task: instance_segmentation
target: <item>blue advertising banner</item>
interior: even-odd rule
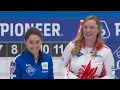
[[[42,33],[43,37],[43,41],[52,42],[58,41],[59,42],[68,42],[72,40],[75,36],[77,32],[79,25],[81,19],[83,20],[84,18],[0,18],[0,42],[23,42],[24,40],[24,35],[27,29],[31,27],[35,27],[39,29]],[[114,18],[104,17],[102,18],[100,18],[100,19],[102,26],[102,33],[103,37],[105,40],[106,45],[108,45],[112,50],[113,55],[115,59],[115,68],[114,68],[116,71],[116,79],[119,79],[120,77],[120,18],[112,17]],[[56,52],[57,54],[57,51]]]
[[[69,41],[73,38],[74,38],[75,35],[78,28],[79,23],[79,19],[61,19],[63,18],[59,19],[45,19],[37,18],[33,19],[21,18],[22,19],[18,18],[10,18],[6,19],[0,18],[0,42],[9,42],[13,41],[18,42],[24,41],[24,35],[28,28],[33,27],[34,27],[38,28],[41,32],[43,37],[43,41]]]

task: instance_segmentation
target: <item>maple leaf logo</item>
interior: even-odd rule
[[[81,68],[80,67],[80,71],[77,76],[81,79],[93,79],[94,77],[95,72],[96,73],[98,67],[92,68],[91,67],[91,59],[87,66],[83,65],[82,64],[83,69]]]

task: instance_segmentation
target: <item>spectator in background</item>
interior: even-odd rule
[[[111,68],[114,68],[114,60],[111,49],[106,45],[105,45],[101,35],[102,31],[101,25],[100,21],[97,16],[93,15],[91,15],[87,17],[86,18],[84,21],[80,32],[73,41],[70,41],[68,45],[66,47],[61,58],[60,64],[61,72],[65,75],[64,78],[67,79],[114,79],[115,77],[115,71]]]
[[[41,51],[42,39],[41,33],[38,29],[34,28],[31,28],[27,30],[25,37],[25,42],[26,48],[22,53],[15,57],[15,59],[11,62],[10,67],[11,80],[12,79],[54,79],[53,67],[53,63],[52,58],[50,55],[46,54],[45,53]]]

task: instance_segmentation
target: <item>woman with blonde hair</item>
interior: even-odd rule
[[[104,43],[101,33],[102,33],[102,29],[100,21],[97,16],[93,15],[87,16],[83,23],[80,33],[76,36],[74,40],[69,42],[69,43],[66,47],[61,58],[60,64],[61,72],[66,76],[63,78],[68,79],[114,79],[115,77],[115,71],[111,68],[114,68],[114,60],[111,49],[106,45]]]

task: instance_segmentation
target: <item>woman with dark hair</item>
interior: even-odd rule
[[[34,28],[29,28],[31,29],[28,29],[25,35],[25,42],[26,48],[22,53],[17,56],[16,56],[14,60],[12,60],[11,64],[10,68],[11,67],[10,71],[11,77],[11,79],[54,79],[53,68],[53,64],[52,57],[49,55],[41,51],[42,39],[41,33],[38,29]]]
[[[65,74],[65,79],[114,79],[115,77],[115,71],[113,70],[114,66],[114,59],[110,48],[106,45],[105,45],[101,35],[102,31],[101,25],[100,21],[97,16],[93,15],[89,16],[84,20],[84,21],[80,32],[73,41],[70,42],[66,47],[64,51],[60,62],[60,66],[62,74]]]

